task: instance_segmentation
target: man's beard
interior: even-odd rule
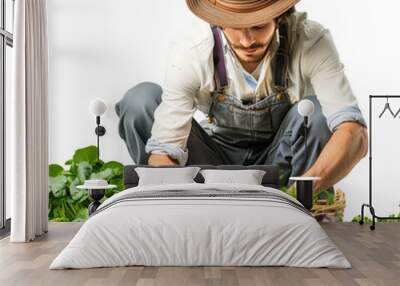
[[[237,58],[238,58],[242,61],[246,63],[259,63],[265,56],[268,48],[265,48],[265,46],[259,46],[264,48],[264,52],[259,54],[258,53],[256,57],[255,54],[249,55],[248,54],[245,58],[243,55],[238,55],[237,51],[234,48],[233,50]],[[242,51],[244,49],[242,48],[238,49]]]
[[[235,54],[237,58],[246,63],[257,63],[261,61],[264,57],[268,49],[270,42],[266,44],[253,43],[249,48],[245,48],[240,45],[234,45],[229,41],[228,37],[224,37],[227,39],[229,45]],[[243,52],[247,50],[256,49],[256,47],[259,51],[260,49],[264,50],[264,52],[255,58],[254,55],[249,56],[245,59],[237,53],[238,51]]]

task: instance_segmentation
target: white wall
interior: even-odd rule
[[[75,149],[96,143],[94,132],[95,123],[88,111],[88,104],[95,96],[104,99],[109,105],[109,109],[103,118],[103,124],[107,129],[107,134],[101,139],[102,153],[101,157],[105,160],[116,160],[126,164],[132,163],[124,143],[118,134],[118,119],[114,111],[114,105],[131,86],[143,81],[153,81],[162,85],[164,75],[165,59],[170,38],[175,35],[179,29],[188,25],[192,17],[183,0],[151,0],[143,1],[121,0],[48,0],[50,49],[50,100],[49,104],[50,122],[50,162],[61,164],[72,156]],[[398,36],[400,2],[395,0],[386,0],[384,5],[371,0],[357,1],[339,0],[327,1],[303,0],[297,9],[309,12],[309,17],[322,23],[331,30],[355,93],[359,99],[360,107],[368,120],[368,94],[389,94],[400,93],[396,80],[399,76],[398,69],[400,65],[400,43]],[[396,178],[400,156],[398,145],[400,125],[400,119],[377,119],[379,112],[383,107],[385,101],[377,101],[374,117],[374,203],[379,214],[384,215],[399,211],[400,191],[396,189]],[[345,218],[349,219],[359,213],[360,205],[368,200],[368,160],[366,157],[338,186],[347,192],[347,205]],[[400,100],[392,103],[396,109],[400,108]]]

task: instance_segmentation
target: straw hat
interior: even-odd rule
[[[187,5],[192,12],[200,18],[209,23],[220,27],[241,28],[251,27],[265,24],[278,17],[287,11],[301,0],[186,0]]]

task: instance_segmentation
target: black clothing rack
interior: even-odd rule
[[[364,207],[368,207],[372,216],[372,224],[370,227],[371,230],[375,230],[375,227],[376,219],[385,220],[389,219],[394,220],[400,219],[400,217],[383,217],[376,215],[375,208],[373,207],[372,198],[372,103],[373,99],[378,98],[400,98],[400,95],[370,95],[369,98],[369,202],[368,204],[364,203],[361,208],[361,217],[360,222],[359,220],[360,225],[364,224]]]

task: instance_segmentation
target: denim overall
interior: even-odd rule
[[[212,30],[214,37],[214,62],[215,70],[214,77],[216,89],[211,94],[212,99],[208,114],[208,123],[202,124],[207,133],[218,143],[226,147],[229,145],[232,150],[232,154],[238,154],[237,158],[232,160],[232,164],[253,164],[250,154],[246,156],[244,150],[247,148],[255,148],[258,146],[265,150],[272,142],[284,118],[293,105],[287,93],[287,77],[288,57],[289,53],[288,48],[288,27],[286,22],[282,20],[279,24],[280,41],[280,45],[275,58],[275,62],[273,94],[266,96],[261,100],[255,103],[245,104],[235,96],[225,92],[228,83],[220,31],[216,26],[212,26]]]

